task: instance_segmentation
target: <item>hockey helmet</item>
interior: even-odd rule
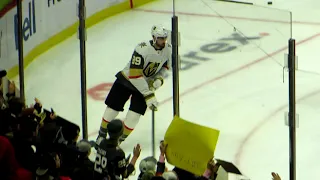
[[[166,30],[163,26],[159,25],[154,25],[151,30],[151,35],[156,38],[160,37],[164,38],[168,37],[168,30]]]

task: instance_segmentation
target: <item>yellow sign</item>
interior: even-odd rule
[[[220,131],[215,129],[210,128],[193,123],[187,121],[175,116],[169,127],[166,132],[164,140],[168,144],[166,152],[166,156],[169,163],[177,167],[188,171],[193,173],[197,175],[202,175],[206,169],[208,160],[214,157],[214,154]]]

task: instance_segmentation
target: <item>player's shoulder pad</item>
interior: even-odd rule
[[[140,54],[142,55],[145,54],[145,53],[150,45],[150,43],[146,41],[142,41],[144,42],[140,42],[135,48],[135,51]]]

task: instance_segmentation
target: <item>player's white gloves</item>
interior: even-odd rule
[[[145,99],[147,106],[148,107],[152,110],[157,111],[158,102],[154,94],[155,93],[151,93],[151,94],[145,96]]]
[[[159,76],[160,77],[153,78],[155,79],[150,80],[148,84],[149,84],[149,88],[151,91],[155,91],[156,90],[162,86],[164,81],[163,82],[163,78]]]

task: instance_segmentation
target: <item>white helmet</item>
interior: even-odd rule
[[[151,35],[156,38],[160,37],[164,37],[164,38],[168,37],[168,30],[166,30],[163,26],[159,25],[154,25],[151,30]]]

